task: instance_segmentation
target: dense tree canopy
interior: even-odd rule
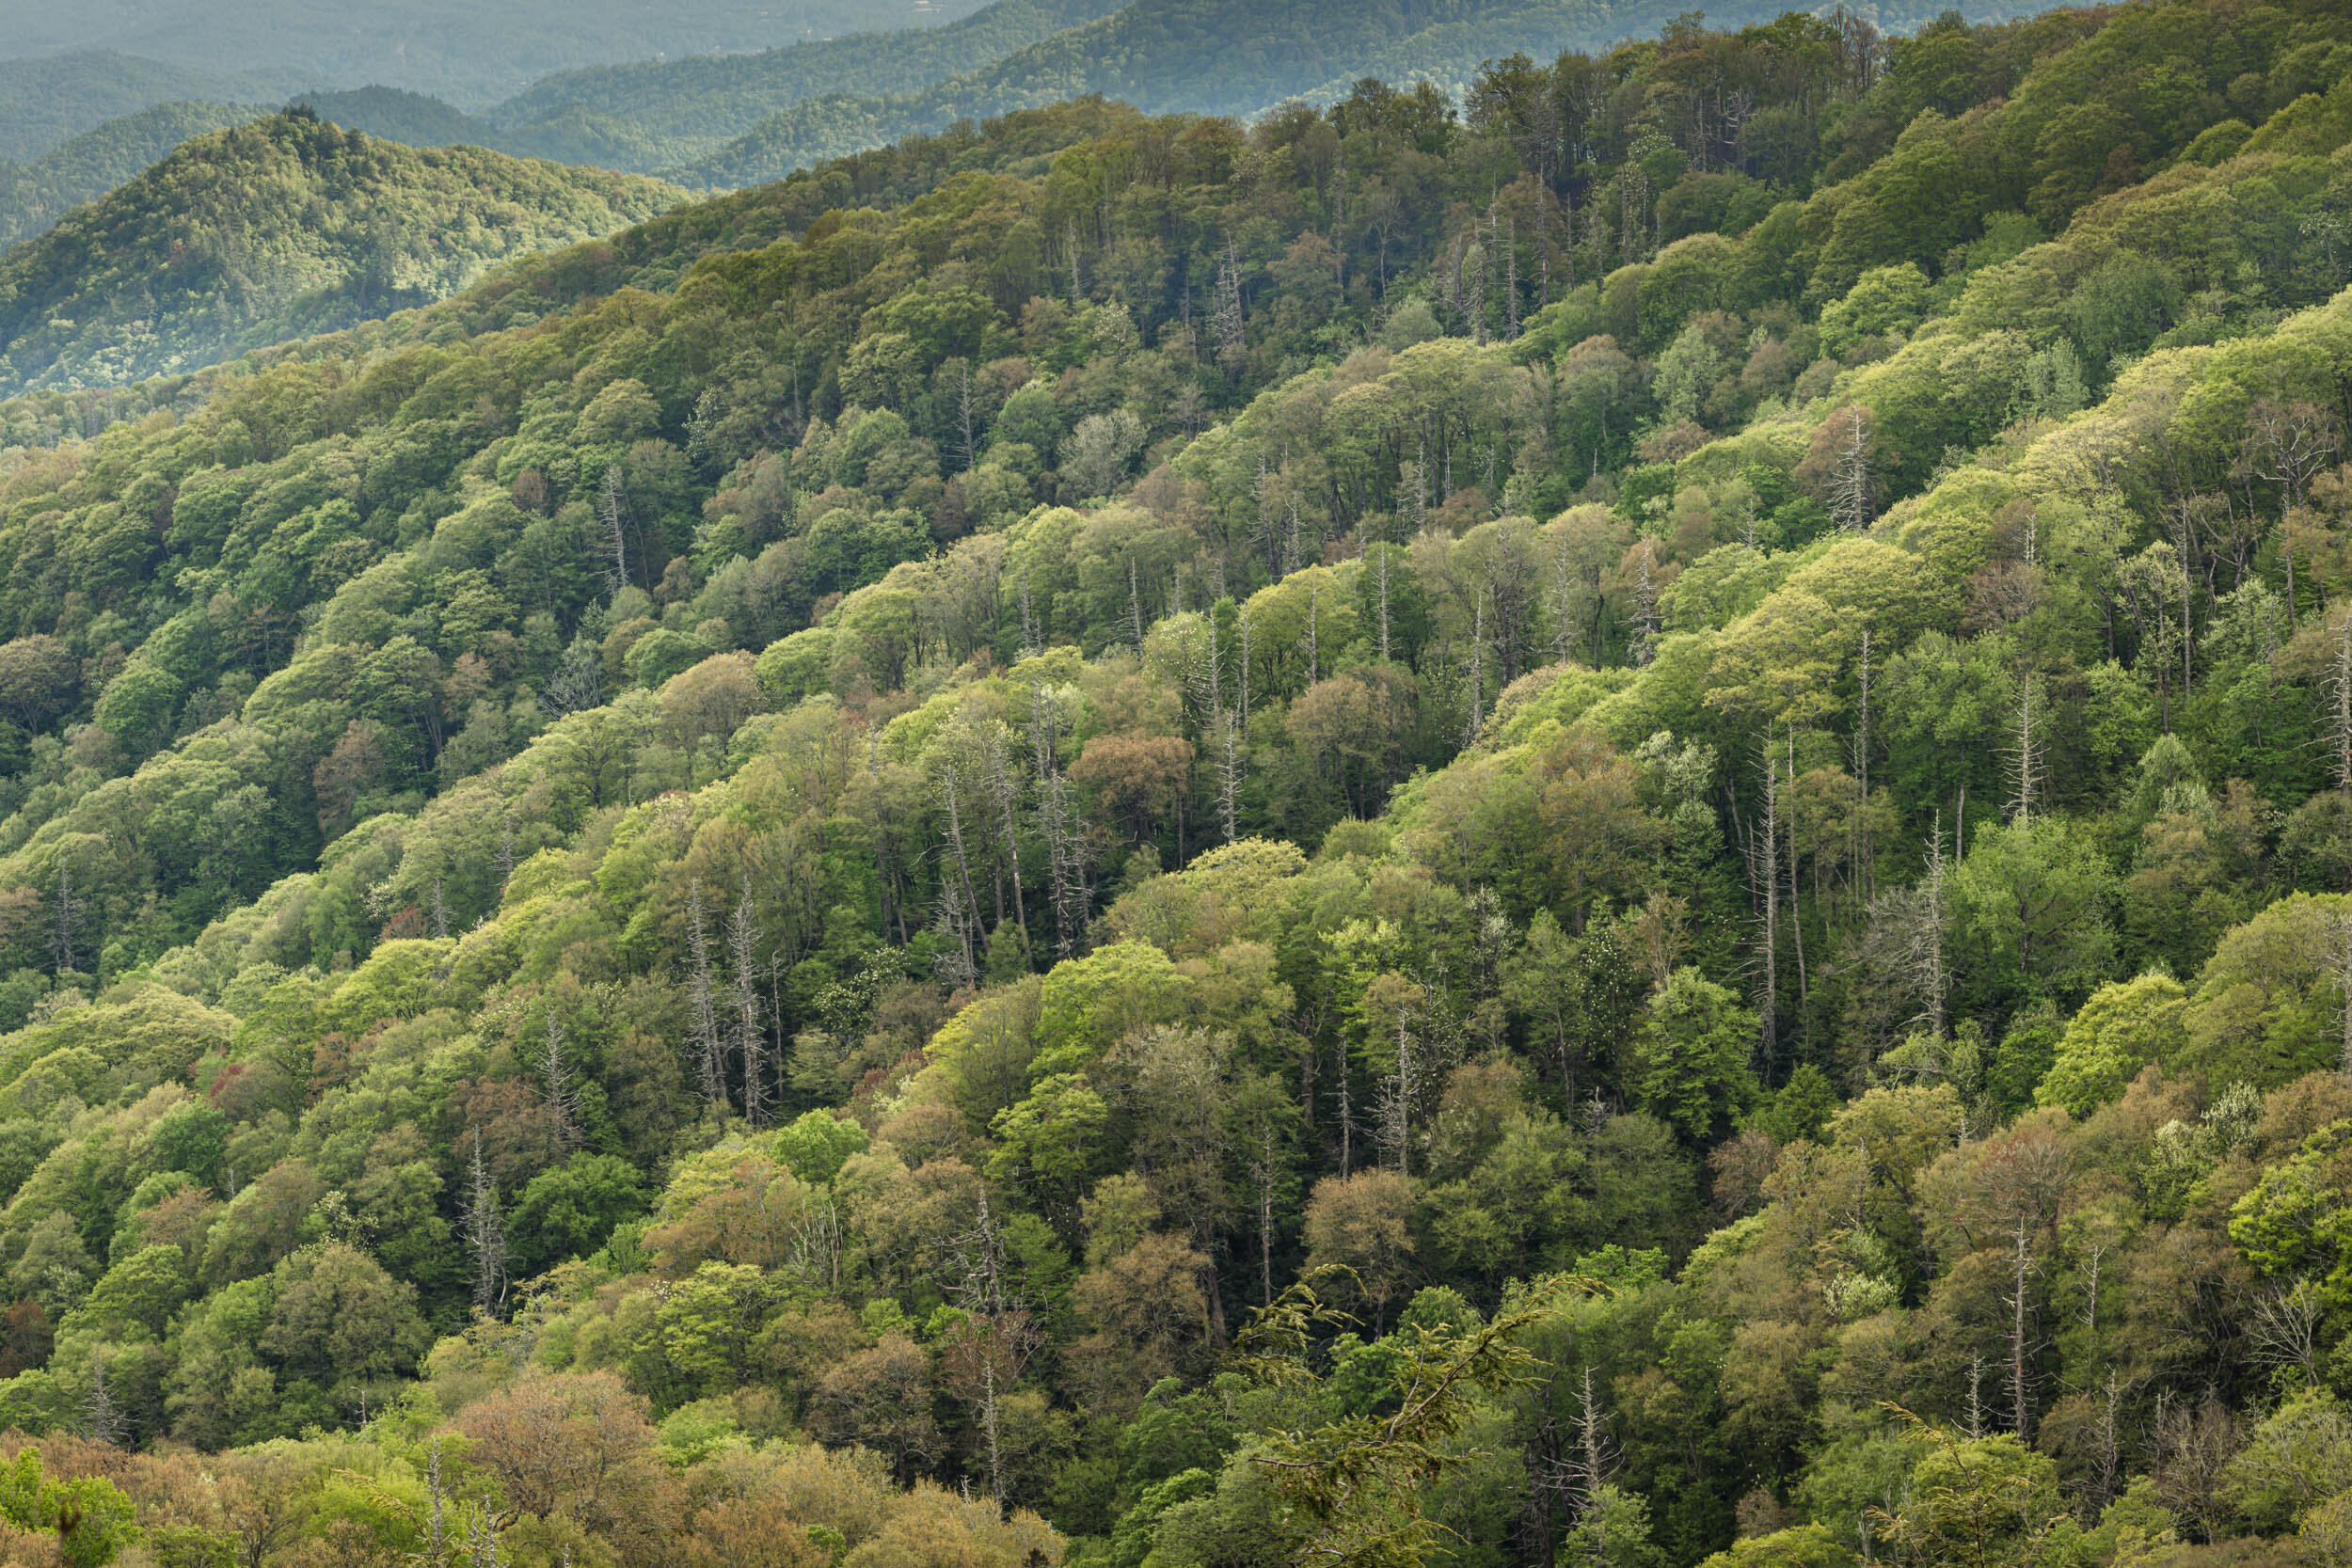
[[[505,268],[453,299],[132,395],[19,402],[0,511],[0,1427],[14,1426],[0,1526],[73,1560],[1212,1564],[2330,1564],[2352,1537],[2352,464],[2351,34],[2339,8],[2172,3],[1884,39],[1808,15],[1486,71],[1462,103],[1375,83],[1247,126],[1077,102],[866,155]]]

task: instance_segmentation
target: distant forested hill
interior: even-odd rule
[[[373,86],[346,90],[305,92],[297,100],[325,120],[413,147],[477,146],[511,152],[517,150],[488,122],[461,111],[441,99],[400,88]]]
[[[130,180],[192,137],[252,119],[265,111],[241,105],[187,101],[165,103],[111,120],[61,145],[28,164],[0,166],[0,249],[47,229],[68,209],[98,197]]]
[[[229,103],[184,101],[160,104],[107,121],[24,165],[0,165],[0,249],[44,231],[69,209],[116,189],[194,137],[268,116],[269,108]],[[296,101],[325,120],[387,140],[419,148],[480,147],[521,156],[543,155],[531,135],[511,135],[435,98],[398,88],[373,87],[354,90],[301,94]]]
[[[574,169],[476,149],[418,150],[331,125],[299,110],[199,137],[100,201],[76,210],[0,263],[0,386],[64,387],[136,379],[211,364],[246,347],[342,326],[449,295],[497,261],[610,232],[667,207],[682,193],[645,178]]]
[[[249,103],[278,99],[299,84],[294,78],[263,72],[214,72],[117,54],[94,51],[43,58],[0,59],[0,159],[30,164],[73,138],[106,123],[167,103],[196,101]],[[0,21],[12,8],[0,5]]]

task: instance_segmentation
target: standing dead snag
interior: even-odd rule
[[[1571,1497],[1579,1517],[1599,1503],[1602,1486],[1609,1481],[1615,1468],[1616,1447],[1606,1424],[1606,1415],[1591,1363],[1581,1366],[1573,1397],[1575,1401],[1573,1442],[1566,1455],[1557,1463],[1556,1480]]]
[[[1089,896],[1086,879],[1085,851],[1068,785],[1058,763],[1059,721],[1054,699],[1042,683],[1032,686],[1032,740],[1037,776],[1037,820],[1047,849],[1050,891],[1056,915],[1057,954],[1065,958],[1076,955],[1082,943]]]
[[[723,1080],[722,1045],[715,1008],[706,917],[699,879],[690,881],[689,926],[691,1032],[705,1106],[725,1112],[732,1108]]]
[[[626,503],[619,463],[607,466],[597,502],[597,517],[605,534],[604,546],[609,558],[606,573],[610,592],[615,594],[630,584],[625,532]]]
[[[2335,788],[2352,792],[2352,611],[2340,612],[2328,630],[2326,684],[2329,698],[2328,743],[2331,753],[2331,768]]]
[[[1767,735],[1761,745],[1763,784],[1761,843],[1752,847],[1750,858],[1751,886],[1761,895],[1760,992],[1757,1004],[1759,1060],[1768,1074],[1776,1053],[1778,1022],[1777,986],[1778,872],[1780,820],[1778,768]]]
[[[2345,1076],[2352,1077],[2352,912],[2340,908],[2329,911],[2323,918],[2323,937],[2322,968],[2337,988],[2339,995],[2338,1012],[2341,1030],[2340,1068]]]
[[[1841,531],[1858,532],[1867,528],[1875,517],[1875,490],[1867,447],[1868,434],[1866,414],[1857,404],[1832,416],[1842,423],[1835,437],[1836,446],[1827,499],[1832,523]]]
[[[1000,1514],[1006,1504],[1007,1474],[1000,1414],[1002,1397],[1016,1385],[1029,1359],[1044,1339],[1025,1296],[1008,1289],[1002,1227],[993,1217],[986,1189],[980,1191],[975,1227],[946,1243],[959,1275],[948,1291],[967,1318],[942,1341],[939,1363],[947,1387],[973,1411],[986,1449],[991,1495]]]
[[[735,991],[734,1025],[736,1049],[742,1066],[744,1115],[751,1128],[765,1127],[769,1116],[766,1097],[765,1034],[759,1011],[756,955],[758,936],[750,895],[746,891],[727,921],[726,936]]]
[[[1486,637],[1485,620],[1486,594],[1483,586],[1474,596],[1473,622],[1467,676],[1470,710],[1463,741],[1466,750],[1475,745],[1484,725],[1485,646]]]
[[[1857,783],[1860,806],[1851,818],[1858,842],[1854,845],[1855,875],[1863,898],[1867,901],[1873,892],[1874,848],[1869,824],[1870,786],[1869,783],[1871,699],[1871,636],[1867,626],[1860,633],[1855,730],[1851,747],[1853,771]]]
[[[474,1267],[473,1298],[475,1308],[486,1315],[494,1315],[502,1304],[507,1282],[508,1249],[495,1184],[489,1178],[483,1156],[480,1131],[473,1133],[467,1194],[460,1212],[464,1232]]]
[[[551,1011],[548,1015],[543,1069],[547,1105],[556,1117],[559,1142],[567,1150],[578,1148],[581,1140],[578,1083],[565,1054],[564,1035]]]
[[[945,812],[946,847],[952,857],[956,874],[954,886],[943,891],[943,905],[952,900],[952,916],[943,921],[948,934],[958,942],[960,962],[956,977],[961,985],[973,984],[977,974],[976,953],[984,921],[977,899],[963,830],[955,769],[952,765],[944,771],[941,782],[941,802]]]
[[[2035,806],[2039,803],[2044,759],[2044,738],[2036,729],[2035,678],[2029,670],[2019,680],[2019,696],[2012,739],[2004,751],[2009,788],[2008,808],[2012,822],[2019,827],[2028,827]]]

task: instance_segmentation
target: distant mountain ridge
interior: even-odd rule
[[[986,67],[942,79],[914,93],[896,96],[835,93],[779,113],[713,154],[665,171],[684,183],[708,185],[749,184],[851,150],[937,129],[961,118],[981,118],[1094,92],[1132,103],[1148,112],[1250,115],[1336,83],[1382,72],[1401,81],[1425,75],[1449,87],[1468,78],[1482,61],[1525,49],[1547,55],[1648,31],[1686,8],[1673,0],[1136,0],[1113,13],[1053,35]],[[1774,14],[1770,4],[1733,4],[1727,21]]]
[[[997,0],[957,21],[930,28],[869,32],[750,54],[703,56],[573,71],[548,77],[482,117],[487,123],[551,155],[561,155],[580,124],[626,124],[646,137],[700,144],[693,151],[707,152],[798,102],[838,93],[882,95],[919,92],[942,78],[1016,53],[1067,28],[1099,19],[1116,9],[1120,0]]]
[[[159,158],[176,140],[155,141],[155,127],[170,119],[118,125],[172,103],[208,105],[201,129],[215,129],[267,111],[248,105],[306,103],[324,119],[412,146],[470,146],[582,166],[651,173],[706,157],[771,115],[815,97],[846,91],[880,95],[917,93],[944,77],[980,67],[1117,8],[1118,0],[998,0],[973,12],[969,0],[949,0],[913,24],[792,42],[747,53],[708,54],[558,71],[507,101],[476,111],[401,82],[393,62],[379,58],[357,62],[362,86],[335,86],[332,71],[289,70],[225,74],[100,50],[0,62],[0,163],[34,164],[78,137],[106,130],[119,146],[146,141]],[[0,187],[0,200],[18,214],[0,214],[0,235],[19,239],[52,221],[58,206]],[[77,200],[111,187],[81,182]],[[112,183],[128,178],[139,166],[119,166]]]
[[[0,159],[22,163],[35,162],[70,140],[118,119],[167,103],[194,101],[240,103],[278,102],[301,84],[294,74],[264,71],[215,72],[105,51],[88,51],[37,58],[0,59]]]
[[[497,261],[613,232],[670,207],[685,193],[644,177],[573,168],[480,149],[416,149],[330,124],[306,111],[292,111],[197,137],[103,198],[69,212],[54,229],[0,258],[0,388],[12,390],[115,383],[200,368],[257,345],[334,329],[448,296]]]
[[[1653,32],[1690,9],[1684,0],[1135,0],[1113,13],[1057,32],[988,66],[941,79],[917,92],[895,95],[838,90],[780,112],[711,154],[662,169],[664,176],[695,187],[755,183],[854,150],[938,130],[960,119],[980,119],[1092,93],[1131,103],[1147,111],[1253,116],[1292,98],[1328,103],[1366,75],[1398,83],[1425,80],[1456,93],[1485,63],[1520,51],[1545,61],[1568,49],[1595,50]],[[1896,31],[1922,25],[1947,8],[1937,0],[1893,0],[1875,8],[1878,24]],[[1718,26],[1763,23],[1780,13],[1771,0],[1734,0],[1708,15]],[[1991,0],[1971,14],[1994,17],[2023,13],[2026,0]]]
[[[325,119],[413,147],[476,147],[515,156],[654,175],[691,189],[742,188],[950,125],[1098,94],[1154,112],[1255,116],[1287,100],[1330,103],[1366,75],[1399,84],[1423,80],[1457,96],[1485,62],[1523,52],[1540,60],[1649,33],[1680,13],[1681,0],[999,0],[950,21],[735,55],[713,55],[558,71],[480,114],[410,88],[383,84],[291,94]],[[0,247],[39,232],[68,207],[115,185],[187,136],[258,114],[235,102],[207,98],[141,108],[0,170]],[[14,80],[20,101],[114,103],[200,78],[129,57],[90,55],[43,62],[0,62],[0,89]],[[0,151],[36,142],[86,111],[16,105],[0,90]],[[1938,0],[1890,0],[1874,10],[1877,23],[1899,30],[1929,22]],[[1774,15],[1767,0],[1735,0],[1716,21],[1736,26]],[[2019,9],[2019,0],[1992,0],[1980,9],[1996,16]]]
[[[333,121],[413,146],[479,146],[514,155],[650,174],[695,188],[739,187],[952,123],[1100,93],[1151,111],[1254,116],[1288,99],[1329,103],[1365,75],[1401,84],[1425,80],[1456,94],[1485,62],[1523,51],[1540,60],[1650,33],[1683,11],[1687,0],[997,0],[971,10],[952,0],[934,21],[760,50],[558,70],[494,105],[470,107],[401,85],[391,69],[369,87],[233,92],[187,70],[92,54],[48,61],[0,62],[0,156],[26,162],[110,119],[92,106],[135,113],[166,97],[215,103],[299,100]],[[1886,0],[1868,11],[1882,28],[1903,31],[1932,20],[1942,0]],[[1776,15],[1767,0],[1734,0],[1712,20],[1735,27]],[[1972,11],[1995,18],[2024,9],[2022,0],[1988,0]]]
[[[469,111],[498,103],[552,72],[598,64],[767,47],[875,29],[878,24],[921,28],[951,24],[981,0],[936,0],[919,12],[906,0],[664,0],[657,7],[631,0],[501,0],[486,5],[452,0],[0,0],[0,54],[32,65],[46,57],[102,51],[174,63],[183,73],[227,79],[246,74],[260,62],[285,91],[305,84],[378,83],[439,96]],[[72,128],[77,130],[166,98],[228,96],[185,82],[137,103],[123,103]]]

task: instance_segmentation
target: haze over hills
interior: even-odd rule
[[[867,33],[748,55],[717,55],[574,71],[551,76],[485,113],[485,119],[557,156],[578,121],[625,126],[668,150],[648,167],[686,162],[751,129],[768,116],[807,99],[836,93],[881,95],[918,91],[943,77],[1003,57],[1066,28],[1109,13],[1120,0],[994,0],[959,21],[920,30]]]
[[[1416,74],[1453,89],[1482,61],[1531,47],[1549,55],[1648,31],[1673,8],[1663,1],[1617,7],[1551,0],[1134,0],[1102,19],[1061,30],[985,67],[943,77],[915,92],[897,95],[831,93],[777,113],[709,156],[678,166],[673,176],[695,183],[739,185],[773,178],[793,167],[945,124],[1098,92],[1153,111],[1250,115],[1337,78],[1368,74],[1375,56],[1410,58]]]
[[[670,206],[684,193],[643,177],[580,169],[474,149],[410,149],[292,112],[198,136],[103,198],[71,211],[54,228],[0,257],[0,384],[16,388],[118,383],[195,369],[259,345],[329,330],[448,296],[499,261],[612,232]]]
[[[296,87],[380,83],[442,96],[461,107],[479,108],[510,96],[544,74],[579,66],[678,55],[754,49],[882,27],[916,27],[951,21],[972,8],[974,0],[931,0],[920,9],[901,0],[670,0],[652,6],[629,0],[504,0],[483,6],[461,0],[239,0],[231,6],[210,0],[0,0],[0,57],[32,57],[103,49],[223,78],[258,71]]]
[[[0,59],[0,161],[32,163],[65,142],[110,121],[168,102],[263,103],[272,101],[304,85],[294,72],[213,71],[103,52],[86,52],[62,56]]]
[[[1362,74],[1458,89],[1483,61],[1524,51],[1538,58],[1649,32],[1674,11],[1661,0],[1396,0],[1367,6],[1304,0],[1258,7],[1211,0],[996,0],[955,20],[933,10],[914,24],[750,52],[649,60],[558,71],[495,103],[421,91],[382,59],[354,61],[362,87],[313,72],[298,95],[330,119],[414,145],[480,145],[522,155],[663,175],[699,185],[748,183],[906,134],[935,131],[960,116],[981,117],[1098,91],[1156,111],[1254,115],[1293,95],[1327,103]],[[32,99],[73,105],[72,112],[19,110],[0,97],[0,155],[38,156],[64,135],[167,97],[251,102],[253,97],[201,89],[187,71],[158,73],[132,61],[103,93],[84,86],[98,62],[86,57],[16,65]],[[1875,18],[1892,28],[1926,22],[1931,8],[1905,0]],[[1744,0],[1724,14],[1733,23],[1765,16],[1766,7]],[[44,69],[59,74],[56,83],[31,80]]]

